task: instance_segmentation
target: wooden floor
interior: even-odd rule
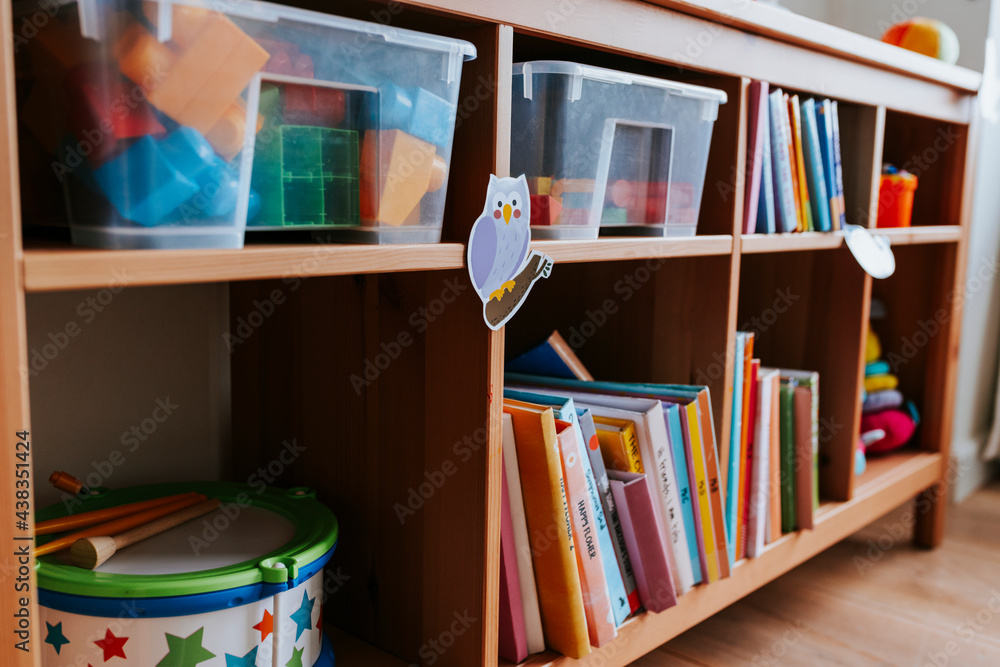
[[[909,541],[913,505],[899,509],[634,663],[632,667],[749,665],[753,667],[809,665],[894,665],[920,667],[955,665],[1000,666],[1000,483],[996,483],[950,509],[946,539],[942,547],[929,551],[914,549]]]

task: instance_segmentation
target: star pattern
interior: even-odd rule
[[[47,631],[47,635],[45,642],[53,646],[57,655],[60,654],[61,648],[64,645],[70,643],[68,639],[63,635],[61,622],[54,626],[46,621]]]
[[[103,656],[104,662],[108,662],[113,657],[127,658],[124,651],[124,644],[128,641],[129,637],[117,637],[111,632],[110,628],[108,628],[104,639],[93,642],[103,650]]]
[[[251,651],[241,658],[241,657],[231,655],[227,653],[225,657],[226,661],[226,667],[255,667],[258,647],[254,647]]]
[[[168,646],[168,654],[157,663],[156,667],[195,667],[199,664],[216,656],[202,646],[202,639],[204,628],[201,628],[187,638],[183,638],[167,633],[165,634]]]
[[[271,613],[265,609],[263,618],[259,623],[253,626],[253,629],[259,630],[261,634],[260,641],[263,642],[267,637],[267,636],[273,632],[273,618]]]
[[[293,653],[292,657],[290,661],[286,663],[286,667],[303,667],[302,656],[305,648],[293,648]]]
[[[312,610],[316,599],[308,597],[307,590],[303,595],[302,603],[299,609],[291,614],[291,620],[296,623],[296,631],[295,640],[298,641],[304,631],[310,629],[312,625],[311,618]]]

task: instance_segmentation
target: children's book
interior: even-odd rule
[[[682,433],[688,467],[689,476],[694,482],[697,500],[698,529],[693,533],[700,547],[700,554],[702,569],[706,581],[710,583],[721,579],[717,549],[725,550],[723,546],[718,548],[716,540],[715,522],[707,468],[700,435],[697,403],[693,401],[680,407],[679,414],[681,418]],[[717,479],[714,487],[718,488]]]
[[[835,169],[836,194],[838,201],[838,206],[840,218],[840,227],[844,228],[846,224],[846,212],[842,171],[841,146],[839,124],[839,113],[837,101],[831,101],[831,120],[833,135],[833,149]]]
[[[746,448],[743,477],[744,481],[741,488],[742,500],[740,521],[743,528],[741,541],[738,547],[738,558],[747,558],[747,545],[749,538],[749,519],[754,469],[754,452],[756,444],[756,435],[758,380],[760,360],[753,358],[747,372],[748,400],[745,404],[744,410],[747,427]]]
[[[545,646],[538,597],[536,586],[522,492],[512,417],[506,411],[502,416],[502,437],[503,459],[513,531],[514,547],[518,571],[518,581],[526,635],[527,649],[529,654],[545,651]]]
[[[502,479],[501,517],[499,615],[498,651],[500,656],[516,664],[524,660],[528,656],[526,633],[521,596],[519,587],[517,558],[515,552],[514,531],[509,502],[507,479],[505,474]]]
[[[553,411],[547,408],[541,412],[510,405],[505,401],[504,409],[512,418],[526,516],[546,646],[576,659],[582,658],[591,652],[578,564],[575,552],[569,504],[565,492],[565,485]]]
[[[767,99],[769,87],[768,82],[753,80],[749,87],[749,121],[746,163],[743,233],[748,234],[754,233],[756,227],[758,203],[761,190],[762,155],[764,144],[763,138],[764,128],[768,122],[767,109]]]
[[[777,197],[773,172],[772,158],[770,108],[769,103],[765,103],[763,109],[763,121],[761,127],[762,161],[756,225],[756,233],[775,233],[777,229],[775,208]]]
[[[794,381],[788,382],[782,381],[780,387],[780,437],[781,459],[780,471],[781,487],[781,533],[788,533],[795,530],[795,519],[796,515],[795,502],[795,413],[794,402],[795,386]]]
[[[781,369],[782,377],[792,378],[796,380],[797,386],[807,388],[810,393],[810,410],[809,415],[811,448],[808,453],[803,452],[804,461],[812,471],[810,486],[812,493],[812,504],[814,509],[818,509],[819,503],[819,407],[820,403],[819,392],[819,372],[788,369]]]
[[[592,413],[588,408],[577,408],[578,421],[585,444],[607,522],[614,554],[623,582],[629,610],[634,613],[639,607],[640,603],[634,575],[625,543],[618,514],[610,488],[607,472],[596,431]]]
[[[648,477],[642,474],[617,471],[609,471],[611,488],[621,512],[627,545],[633,557],[641,601],[646,610],[656,613],[676,605],[677,596],[667,550],[664,545],[665,539],[655,509],[656,503],[648,486]]]
[[[587,380],[593,380],[593,378],[579,359],[572,348],[557,331],[553,331],[551,335],[542,343],[505,363],[507,370],[515,372],[530,373],[540,375]]]
[[[596,430],[602,454],[606,468],[642,473],[644,469],[642,460],[638,447],[635,424],[628,420],[611,418],[598,415],[593,415]]]
[[[774,397],[772,393],[778,382],[778,370],[773,369],[766,371],[761,371],[757,383],[756,399],[754,408],[756,412],[752,458],[751,502],[749,507],[747,553],[747,557],[756,557],[762,553],[767,540],[767,519],[769,511],[770,489],[771,420]]]
[[[813,503],[812,499],[813,479],[813,470],[811,412],[811,394],[810,389],[799,384],[795,389],[794,399],[795,421],[794,446],[795,450],[794,456],[796,527],[800,530],[811,530],[813,526]]]
[[[585,477],[584,488],[587,492],[592,509],[589,513],[592,525],[590,529],[596,540],[602,554],[608,554],[607,558],[600,559],[605,570],[604,582],[608,590],[608,595],[613,604],[615,627],[624,622],[631,612],[621,572],[613,555],[612,539],[606,517],[604,513],[596,480],[579,423],[579,417],[572,398],[556,396],[534,392],[522,392],[511,389],[504,389],[504,399],[554,408],[556,418],[569,422],[574,428],[573,432],[572,453],[582,461],[580,467]],[[577,498],[570,501],[579,502]]]
[[[736,563],[736,550],[738,531],[740,473],[742,465],[743,454],[741,437],[742,433],[743,384],[744,366],[744,353],[747,337],[743,332],[736,332],[735,355],[733,387],[731,401],[732,407],[732,417],[729,442],[729,446],[723,455],[726,465],[723,477],[725,485],[726,501],[727,553],[731,563]]]
[[[663,408],[672,452],[678,491],[691,563],[694,584],[702,583],[703,579],[701,564],[702,560],[700,535],[696,520],[697,504],[689,479],[687,456],[680,415],[680,405],[663,403]]]
[[[802,194],[800,187],[797,156],[795,144],[795,129],[792,122],[792,116],[790,108],[790,96],[786,93],[782,98],[784,118],[786,129],[787,148],[791,170],[795,204],[795,225],[792,231],[801,232],[805,230],[802,205],[803,207]]]
[[[789,147],[791,141],[788,121],[787,106],[784,102],[784,95],[780,88],[770,92],[769,99],[770,137],[772,152],[772,169],[774,181],[776,222],[780,223],[779,232],[791,232],[796,230],[798,223],[798,217],[795,190],[794,175]]]
[[[570,505],[571,520],[589,637],[592,646],[602,647],[617,636],[616,625],[605,575],[601,546],[595,534],[595,509],[591,501],[587,478],[584,468],[590,464],[585,456],[581,457],[577,444],[577,436],[574,425],[567,421],[556,420],[557,437],[562,459],[567,498]]]
[[[746,511],[746,492],[748,485],[748,464],[750,460],[749,445],[750,425],[752,420],[750,412],[750,403],[752,383],[751,373],[754,341],[754,332],[743,332],[744,339],[743,352],[743,375],[741,403],[741,421],[739,474],[736,545],[734,561],[744,558],[746,537],[746,525],[745,521]]]
[[[803,147],[814,224],[817,230],[825,232],[832,230],[830,214],[830,199],[827,189],[822,155],[820,145],[820,138],[815,103],[812,98],[802,102],[801,108]]]
[[[799,107],[799,99],[797,95],[792,95],[788,101],[789,114],[792,130],[795,163],[797,170],[797,183],[799,190],[799,204],[801,208],[801,227],[799,231],[815,231],[813,220],[804,156],[802,134],[802,125]]]
[[[833,133],[831,103],[830,99],[825,99],[816,106],[817,125],[819,136],[826,188],[829,200],[831,229],[835,231],[840,229],[840,213],[836,182],[833,141]]]
[[[771,402],[770,433],[769,442],[770,446],[769,459],[770,466],[769,483],[769,499],[768,506],[769,510],[767,523],[768,543],[775,541],[781,536],[782,510],[782,492],[780,470],[781,466],[780,391],[780,375],[777,369],[767,369],[767,374],[771,381]]]

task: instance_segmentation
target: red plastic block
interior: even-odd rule
[[[531,215],[530,224],[538,226],[547,226],[559,224],[559,218],[562,211],[562,206],[559,200],[547,195],[530,195],[530,207]]]

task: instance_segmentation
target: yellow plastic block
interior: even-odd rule
[[[439,175],[444,163],[435,153],[435,147],[400,130],[387,130],[378,132],[367,130],[363,139],[361,161],[361,215],[365,220],[387,225],[398,226],[419,221],[419,215],[412,217],[422,197],[428,192],[433,179],[443,185],[443,179]]]
[[[114,48],[124,74],[146,88],[149,101],[177,122],[207,134],[238,97],[254,75],[268,61],[269,53],[223,15],[213,12],[204,17],[202,27],[182,51],[173,55],[172,66],[163,51],[170,48],[159,44],[149,32],[137,25],[130,26]]]

